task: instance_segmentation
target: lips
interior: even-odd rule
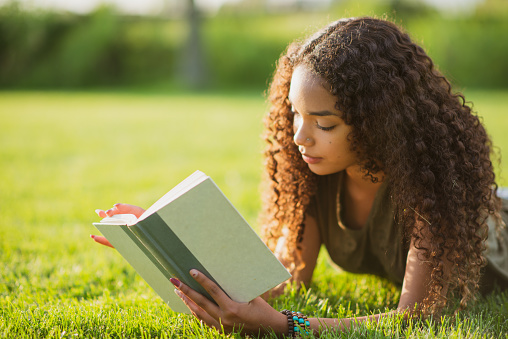
[[[302,157],[305,162],[309,164],[314,164],[318,163],[323,159],[319,157],[315,157],[307,155],[302,153]]]

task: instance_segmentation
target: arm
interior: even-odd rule
[[[279,285],[270,291],[266,292],[263,296],[266,300],[267,296],[276,297],[283,293],[285,288],[289,284],[296,283],[296,287],[302,284],[309,286],[316,264],[321,244],[321,240],[316,221],[313,217],[307,215],[305,219],[304,235],[301,244],[301,253],[305,266],[297,270],[295,275],[285,282]],[[284,257],[287,257],[287,230],[283,230],[283,236],[278,241],[274,254],[285,267],[289,267],[290,263],[287,259],[285,261]]]
[[[389,316],[393,314],[408,312],[412,312],[417,304],[419,304],[424,300],[428,293],[428,286],[430,281],[431,269],[423,260],[422,251],[417,249],[412,240],[408,254],[403,284],[397,309],[390,312],[361,317],[340,319],[328,318],[315,318],[309,319],[311,326],[315,333],[321,329],[330,328],[338,328],[342,330],[350,329],[353,325],[368,321],[377,321],[383,317]],[[447,289],[445,285],[442,293],[446,294]]]
[[[193,271],[191,275],[205,288],[216,301],[217,305],[207,299],[180,282],[175,283],[178,294],[196,317],[208,325],[227,332],[242,328],[244,333],[262,333],[271,328],[278,334],[288,334],[288,326],[286,317],[274,309],[261,298],[257,298],[248,303],[237,303],[228,298],[215,284],[202,274]],[[361,317],[340,319],[332,318],[309,318],[310,328],[316,334],[328,329],[339,331],[347,330],[358,324],[368,321],[377,321],[382,318],[398,313],[411,312],[416,304],[422,302],[428,292],[428,283],[430,279],[431,270],[422,260],[421,252],[412,242],[408,255],[404,281],[401,296],[397,310],[391,312]]]
[[[429,286],[432,269],[424,262],[422,250],[416,248],[413,241],[411,241],[410,249],[409,249],[403,285],[402,287],[401,294],[397,310],[400,311],[410,310],[414,309],[416,303],[420,304],[429,293],[428,286]],[[442,291],[443,295],[446,295],[447,289],[445,285]]]

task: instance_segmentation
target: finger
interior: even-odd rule
[[[216,329],[220,329],[220,323],[214,318],[204,310],[196,304],[196,303],[177,288],[173,291],[179,296],[195,317],[202,321],[207,325]]]
[[[117,214],[123,214],[123,213],[119,211],[116,205],[118,205],[117,203],[115,206],[110,209],[106,210],[105,213],[107,217],[110,217]]]
[[[98,243],[109,247],[114,248],[110,242],[104,237],[102,236],[90,235],[90,236],[94,241]]]
[[[145,210],[142,208],[134,205],[119,203],[118,203],[113,206],[113,208],[109,210],[112,214],[109,216],[116,214],[134,214],[138,219]]]
[[[119,214],[130,214],[130,208],[127,206],[131,206],[131,205],[116,203],[118,204],[114,204],[113,207],[105,211],[106,216],[109,217]]]
[[[220,310],[218,306],[200,293],[191,288],[187,285],[172,277],[171,281],[181,292],[195,303],[199,307],[204,310],[210,315],[216,319],[218,319],[220,315]]]
[[[228,295],[215,283],[204,274],[195,269],[190,270],[190,274],[210,295],[218,304],[219,308],[223,309],[227,307],[232,301]]]
[[[102,218],[106,218],[107,216],[106,212],[105,211],[100,209],[96,209],[95,211],[98,215],[98,216]]]

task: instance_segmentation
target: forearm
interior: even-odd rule
[[[261,297],[265,300],[269,300],[269,299],[278,297],[283,294],[284,294],[286,287],[298,289],[303,285],[305,286],[309,286],[310,282],[308,281],[304,281],[300,279],[295,279],[294,275],[293,277],[291,277],[291,278],[268,291],[261,295]]]
[[[265,300],[271,297],[277,297],[284,293],[285,288],[289,285],[292,287],[300,288],[302,285],[309,286],[318,257],[321,245],[320,235],[314,218],[306,216],[305,221],[305,233],[302,240],[299,244],[301,251],[300,256],[301,260],[296,270],[289,269],[293,266],[295,258],[299,256],[295,253],[287,253],[287,239],[289,232],[286,228],[282,231],[283,235],[278,239],[274,254],[285,267],[292,271],[292,277],[288,280],[262,295]]]
[[[287,283],[283,283],[262,294],[261,296],[263,299],[268,301],[269,299],[278,297],[283,294],[284,294],[285,286],[286,288]]]
[[[350,318],[309,318],[310,328],[316,335],[325,331],[338,332],[347,331],[352,329],[356,326],[360,325],[367,322],[378,321],[382,318],[396,315],[398,311],[389,312],[367,316]]]

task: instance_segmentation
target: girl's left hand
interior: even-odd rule
[[[212,302],[202,295],[176,279],[171,279],[173,284],[178,288],[175,291],[189,308],[194,316],[207,325],[221,331],[228,333],[233,331],[240,332],[244,334],[255,334],[266,333],[272,330],[276,333],[288,333],[288,328],[287,317],[273,308],[259,296],[248,303],[239,303],[232,300],[212,281],[199,271],[192,269],[190,274],[209,294],[216,301],[217,305]]]

